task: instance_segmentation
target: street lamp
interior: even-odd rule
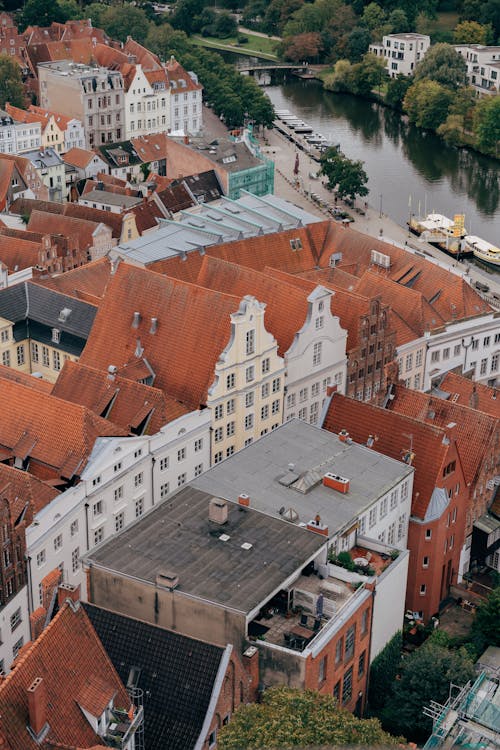
[[[380,201],[379,214],[379,218],[382,218],[383,214],[382,213],[382,204],[383,196],[381,192],[380,197]]]

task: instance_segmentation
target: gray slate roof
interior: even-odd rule
[[[323,523],[328,526],[330,535],[347,527],[368,507],[413,471],[411,467],[358,444],[341,442],[336,435],[298,420],[291,420],[225,461],[214,466],[193,482],[194,486],[204,491],[234,501],[242,491],[250,496],[252,506],[277,518],[281,509],[285,512],[292,508],[298,515],[298,522],[307,523],[319,514]],[[345,495],[322,485],[321,480],[327,471],[350,479],[349,492]],[[297,487],[311,487],[304,495]],[[285,485],[295,477],[295,485]],[[288,469],[293,463],[293,470]]]
[[[95,189],[87,192],[80,196],[80,201],[85,201],[99,203],[121,207],[130,208],[142,203],[143,199],[140,197],[125,195],[114,193],[104,190],[99,190]]]
[[[123,531],[88,554],[86,560],[110,570],[154,584],[158,573],[167,570],[176,572],[180,578],[178,590],[244,613],[249,613],[269,597],[288,578],[310,561],[326,542],[325,537],[278,519],[272,519],[264,514],[229,502],[229,515],[227,523],[221,526],[208,521],[209,501],[213,496],[189,485]],[[222,533],[231,537],[226,542],[219,539]],[[251,543],[251,549],[241,548],[243,543]]]
[[[104,647],[123,683],[127,685],[132,667],[138,672],[136,686],[144,692],[144,739],[146,748],[167,748],[171,750],[193,750],[201,732],[224,652],[223,648],[190,638],[171,631],[112,612],[84,602],[84,607]]]

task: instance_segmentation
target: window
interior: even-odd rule
[[[186,473],[183,473],[179,475],[177,481],[177,486],[180,487],[185,484],[187,480],[187,476]]]
[[[341,700],[340,699],[340,690],[341,684],[340,679],[335,685],[333,691],[333,698],[337,701]]]
[[[137,518],[141,516],[143,514],[144,510],[144,498],[141,497],[135,501],[135,517]]]
[[[416,352],[415,363],[415,364],[417,367],[421,366],[422,362],[423,353],[422,349],[421,349]]]
[[[253,329],[246,332],[246,355],[248,356],[254,354],[255,350],[255,330]]]
[[[429,556],[424,556],[423,558],[422,567],[424,568],[428,568],[429,566]]]
[[[104,536],[104,527],[102,526],[100,527],[94,531],[94,545],[98,545],[103,540]]]
[[[203,472],[203,463],[196,465],[194,471],[194,476],[196,477],[200,476]]]
[[[222,418],[224,409],[223,404],[220,404],[215,407],[214,413],[214,417],[216,421]]]
[[[347,631],[345,638],[345,645],[344,660],[346,661],[353,657],[354,651],[354,647],[356,627],[354,623]]]
[[[478,339],[474,339],[472,342],[472,350],[478,350],[479,346],[479,341]]]
[[[38,344],[34,342],[31,342],[31,357],[33,362],[38,363],[39,359],[39,353]]]
[[[307,408],[304,407],[304,408],[299,409],[298,416],[299,419],[304,421],[307,420]]]
[[[71,537],[75,536],[78,532],[79,525],[78,520],[78,518],[71,523],[70,528],[70,533]]]
[[[390,545],[394,544],[395,536],[395,522],[393,522],[389,527],[388,529],[387,544]]]
[[[96,517],[102,514],[103,510],[103,504],[102,500],[100,500],[93,504],[93,516]]]
[[[454,355],[455,357],[460,355],[461,353],[461,345],[459,344],[454,346]]]
[[[214,442],[218,442],[222,441],[223,437],[223,427],[219,427],[214,430]]]
[[[261,388],[261,397],[264,398],[268,397],[269,396],[270,388],[270,384],[268,383],[264,383]]]
[[[178,462],[182,462],[186,457],[186,449],[184,446],[183,448],[179,449],[177,453],[177,458]]]
[[[321,362],[322,342],[316,342],[313,346],[313,366],[317,366],[317,365],[321,364]]]
[[[10,367],[10,352],[8,351],[6,351],[2,353],[2,364],[7,367]]]
[[[14,660],[18,655],[20,651],[24,644],[24,640],[22,636],[13,646],[13,654]]]
[[[391,490],[390,499],[390,511],[394,510],[397,506],[398,502],[398,490],[396,489],[392,491]]]
[[[10,334],[9,333],[9,329],[3,329],[1,332],[0,339],[1,343],[5,343],[10,340],[9,339]]]
[[[226,403],[226,411],[227,415],[233,414],[235,411],[235,399],[229,399]]]
[[[343,638],[341,638],[337,641],[335,651],[335,663],[337,664],[341,663],[343,655]]]
[[[21,623],[22,621],[21,611],[21,608],[18,608],[18,609],[14,611],[10,618],[10,627],[12,633]]]
[[[253,413],[245,416],[245,430],[248,430],[253,428],[254,424],[254,417]]]
[[[322,316],[318,316],[315,320],[315,326],[316,330],[322,329],[324,325],[324,317]]]
[[[430,529],[426,529],[425,534],[425,538],[426,540],[430,540],[432,537],[432,530]]]
[[[300,390],[299,394],[299,398],[300,402],[303,402],[307,400],[308,396],[308,389],[306,388],[304,388]]]
[[[443,477],[447,476],[455,471],[456,465],[456,461],[452,461],[447,464],[443,470]]]
[[[253,406],[254,402],[254,392],[250,392],[245,395],[245,407],[248,408]]]
[[[248,367],[247,366],[245,373],[246,382],[248,383],[253,381],[255,377],[255,369],[253,365]]]
[[[379,513],[380,519],[384,518],[387,514],[387,506],[388,504],[387,497],[386,497],[381,501]]]
[[[160,459],[160,465],[159,463],[160,469],[160,471],[164,471],[164,470],[168,469],[169,465],[169,457],[164,457]]]
[[[401,503],[402,503],[407,499],[408,495],[408,486],[409,486],[407,481],[405,481],[401,486]]]
[[[268,418],[269,416],[269,407],[268,405],[264,405],[261,409],[261,419],[264,420]]]
[[[53,328],[52,331],[52,342],[57,344],[60,343],[60,330],[56,328]]]
[[[310,406],[310,420],[309,420],[311,424],[316,424],[318,417],[319,410],[319,406],[318,402],[313,402]]]
[[[266,358],[262,360],[262,374],[266,374],[269,373],[270,369],[270,359],[268,358]]]
[[[101,478],[99,475],[92,480],[92,485],[93,487],[98,486],[101,482]]]
[[[137,449],[134,453],[134,458],[137,458],[141,456],[142,454],[142,449]]]
[[[360,535],[363,535],[365,531],[366,523],[366,518],[367,517],[363,516],[359,519],[359,531]]]
[[[217,738],[217,734],[216,730],[214,730],[210,733],[209,738],[209,748],[213,748],[216,746]]]
[[[61,363],[60,354],[57,350],[52,352],[53,358],[53,369],[56,371],[60,371],[61,367]]]
[[[194,441],[194,450],[195,452],[199,452],[202,450],[203,446],[203,439],[201,438]]]
[[[276,414],[279,413],[280,409],[280,401],[279,399],[272,401],[272,414]]]
[[[62,534],[60,534],[55,537],[53,542],[55,551],[59,550],[62,546]]]
[[[121,531],[124,527],[124,512],[122,511],[115,516],[115,531],[117,532]]]
[[[275,393],[279,391],[280,389],[280,378],[274,378],[272,382],[272,392]]]
[[[434,363],[439,362],[440,358],[440,352],[438,351],[433,351],[431,354],[431,362]]]
[[[366,651],[365,651],[360,655],[358,663],[358,679],[362,677],[363,676],[365,672],[366,660]]]
[[[142,485],[143,483],[143,472],[140,472],[134,476],[134,485],[136,488]]]
[[[160,496],[162,499],[166,497],[168,495],[169,491],[169,483],[168,482],[164,483],[160,486]]]
[[[227,423],[226,430],[226,436],[229,437],[234,435],[235,433],[235,423],[234,421]]]
[[[72,551],[72,572],[75,573],[79,569],[80,565],[79,559],[80,555],[79,546]]]
[[[344,705],[350,701],[352,697],[352,681],[353,669],[351,666],[346,672],[344,676],[343,682],[343,686],[342,701]]]
[[[216,453],[214,457],[214,464],[216,464],[220,463],[223,459],[223,453],[220,451]]]
[[[229,390],[235,387],[235,375],[236,374],[232,373],[226,376],[226,388]]]
[[[412,369],[413,365],[413,354],[411,353],[406,355],[405,367],[406,371],[408,371]]]
[[[421,584],[420,589],[420,595],[422,596],[426,594],[426,584]]]
[[[316,383],[312,384],[311,389],[311,396],[314,397],[319,396],[320,384],[319,382]]]
[[[226,450],[226,457],[231,457],[229,456],[233,455],[235,450],[234,445],[230,445]]]
[[[321,660],[319,665],[318,682],[321,683],[326,679],[327,669],[327,656],[324,656]]]
[[[483,358],[485,359],[481,359],[480,368],[480,375],[485,375],[487,371],[487,365],[488,361],[487,358]]]
[[[37,553],[36,559],[37,563],[37,567],[41,567],[45,564],[46,560],[46,553],[45,549],[44,549]]]
[[[114,465],[114,471],[115,473],[121,470],[122,466],[122,464],[123,463],[119,462],[118,463]]]
[[[366,634],[368,630],[368,618],[369,610],[368,608],[363,611],[361,621],[361,636],[367,635]]]
[[[287,395],[287,407],[290,408],[294,407],[296,402],[296,393],[292,393]]]
[[[17,365],[20,366],[24,364],[25,362],[24,345],[20,345],[18,346],[17,347]]]
[[[371,528],[376,524],[377,516],[377,508],[375,507],[371,509],[370,508],[369,517],[369,527]]]
[[[399,516],[398,523],[398,538],[397,536],[398,542],[403,537],[405,532],[406,518],[406,514],[401,514],[403,515]]]

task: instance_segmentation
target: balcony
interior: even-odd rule
[[[108,716],[108,723],[106,732],[104,739],[107,746],[121,750],[126,750],[129,746],[130,741],[135,733],[143,723],[143,706],[134,707],[134,713],[132,718],[125,709],[114,708],[109,711]]]

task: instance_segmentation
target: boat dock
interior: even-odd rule
[[[276,119],[273,124],[275,129],[289,141],[306,154],[319,163],[323,152],[327,148],[334,145],[326,138],[321,134],[315,133],[313,127],[303,121],[288,110],[276,110]],[[339,143],[335,145],[339,147]]]

